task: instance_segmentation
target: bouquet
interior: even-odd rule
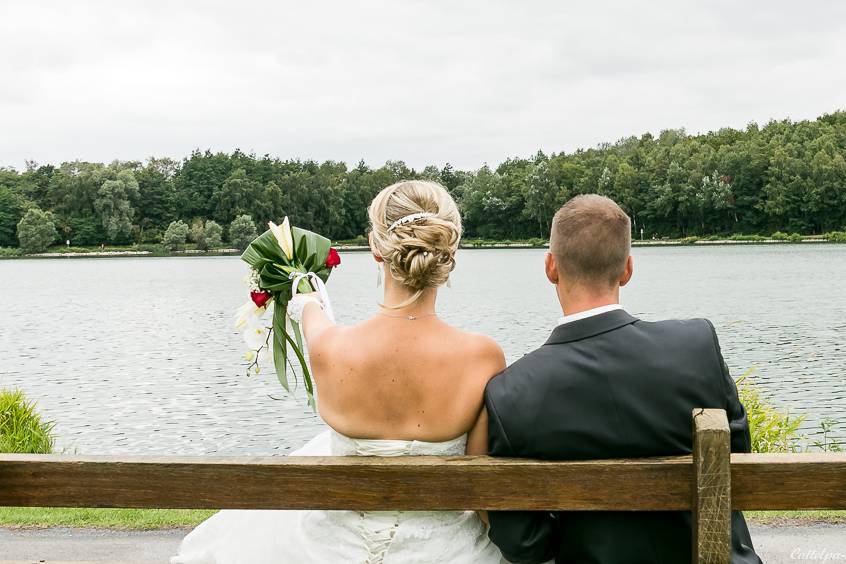
[[[249,348],[245,356],[248,363],[247,372],[260,373],[262,360],[272,360],[279,382],[289,392],[288,368],[295,374],[288,352],[292,351],[300,364],[309,405],[315,408],[313,383],[303,350],[303,344],[299,325],[287,316],[287,304],[293,294],[319,291],[323,297],[325,312],[332,318],[324,285],[333,269],[340,264],[340,257],[327,238],[312,232],[291,226],[287,217],[280,226],[270,221],[269,229],[251,243],[240,257],[251,267],[246,280],[250,288],[250,300],[238,309],[236,316],[236,328],[244,332],[244,338]]]

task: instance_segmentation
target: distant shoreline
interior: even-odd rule
[[[4,249],[0,249],[0,259],[33,259],[92,258],[151,257],[184,257],[237,256],[243,251],[232,248],[223,248],[204,251],[191,249],[178,251],[172,251],[126,248],[109,248],[103,251],[94,247],[84,250],[75,250],[70,252],[59,250],[37,253],[3,254]],[[839,244],[834,241],[830,241],[821,236],[810,236],[793,241],[769,238],[760,238],[747,240],[719,239],[714,240],[689,238],[685,239],[637,240],[632,242],[632,247],[721,246],[754,245]],[[532,242],[486,242],[474,242],[459,245],[461,249],[500,249],[541,249],[548,248],[547,243],[539,244]],[[336,248],[343,252],[364,252],[370,250],[366,245],[337,244]]]

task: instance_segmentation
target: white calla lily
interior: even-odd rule
[[[239,330],[263,325],[262,318],[266,311],[266,307],[258,308],[251,300],[246,302],[237,309],[235,316],[235,328]]]
[[[293,241],[292,234],[288,217],[286,215],[281,226],[277,225],[272,221],[268,223],[269,228],[275,237],[280,247],[288,260],[293,260]]]

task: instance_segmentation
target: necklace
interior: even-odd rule
[[[381,311],[376,313],[380,315],[391,318],[404,319],[411,321],[417,320],[426,317],[435,316],[438,314],[435,312],[419,315],[392,315]]]

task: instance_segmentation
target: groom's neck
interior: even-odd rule
[[[564,315],[571,315],[599,307],[615,304],[619,304],[619,285],[607,291],[598,291],[594,288],[586,288],[579,286],[567,288],[560,284],[557,287],[558,298]]]

